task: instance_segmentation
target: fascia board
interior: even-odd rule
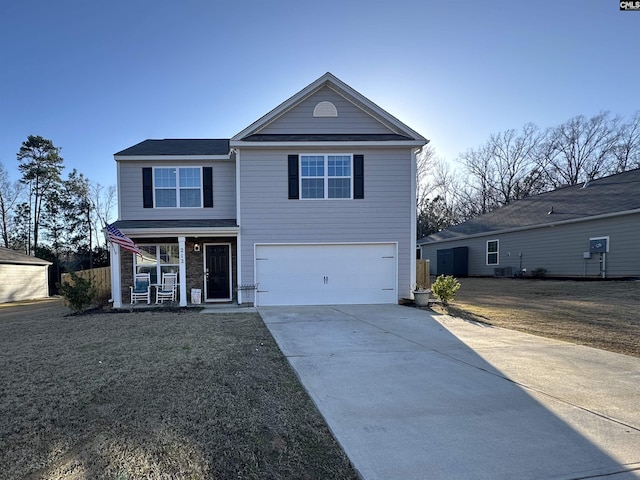
[[[31,261],[9,260],[2,260],[0,264],[21,265],[28,266],[38,266],[36,267],[48,266],[52,265],[52,262],[46,261],[47,260],[37,261]]]
[[[399,130],[399,133],[407,134],[417,140],[422,140],[428,142],[425,138],[384,109],[379,106],[337,78],[333,77],[333,80],[338,89],[329,85],[328,86],[338,94],[347,100],[359,107],[378,121],[384,120],[382,123],[388,122]],[[377,115],[373,115],[369,112],[373,112]]]
[[[499,230],[495,230],[468,235],[462,235],[445,239],[427,242],[418,242],[419,247],[446,243],[454,241],[500,235],[504,234],[544,228],[550,228],[558,226],[566,225],[611,218],[628,215],[636,214],[640,214],[640,209],[629,210],[579,218],[561,221],[520,227],[516,227]]]
[[[396,141],[392,142],[386,141],[373,141],[351,142],[258,142],[232,141],[230,145],[235,148],[275,148],[279,148],[310,147],[320,149],[327,147],[368,147],[372,146],[379,147],[423,147],[428,142],[425,140],[408,140],[406,141]]]
[[[115,155],[114,157],[115,161],[188,161],[211,160],[231,160],[230,155],[147,155],[125,156],[121,156]]]
[[[328,74],[325,74],[317,80],[301,90],[258,119],[240,132],[233,136],[229,141],[239,140],[253,132],[265,127],[267,125],[276,119],[290,108],[309,95],[320,88],[321,86],[326,80]]]

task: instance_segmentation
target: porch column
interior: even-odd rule
[[[121,308],[122,301],[121,294],[120,249],[118,245],[111,242],[110,245],[111,291],[112,291],[111,297],[113,302],[113,308]]]
[[[178,236],[179,248],[179,280],[180,298],[179,305],[183,307],[187,306],[187,297],[186,274],[186,257],[185,236]]]

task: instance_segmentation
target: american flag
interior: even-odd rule
[[[143,252],[138,248],[132,240],[125,235],[117,228],[112,225],[106,224],[107,238],[113,243],[118,245],[124,249],[138,255],[142,256]]]

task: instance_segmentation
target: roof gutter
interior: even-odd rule
[[[255,148],[293,148],[308,147],[317,149],[321,147],[335,147],[356,146],[361,147],[376,146],[399,147],[421,147],[425,144],[425,140],[389,141],[337,141],[317,142],[303,141],[281,142],[254,142],[238,140],[230,142],[232,147]]]

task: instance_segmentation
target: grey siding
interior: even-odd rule
[[[294,133],[298,134],[321,133],[382,134],[394,133],[394,132],[329,88],[325,87],[296,106],[258,132],[262,134],[287,134]],[[335,105],[338,113],[338,117],[313,117],[313,110],[320,101],[329,101]]]
[[[48,267],[39,265],[28,265],[0,264],[0,276],[3,280],[0,283],[0,303],[48,297],[48,277],[47,275]]]
[[[306,152],[285,150],[262,151],[240,150],[241,187],[242,283],[252,283],[254,278],[254,243],[381,242],[398,242],[398,292],[400,297],[408,296],[409,292],[411,257],[416,255],[411,249],[411,151],[406,148],[324,150],[316,148],[308,152],[325,153],[347,153],[364,154],[365,176],[365,198],[361,200],[288,200],[287,155]]]
[[[640,277],[640,248],[638,248],[638,239],[640,235],[640,214],[632,214],[602,219],[501,234],[491,234],[481,237],[457,240],[430,245],[422,246],[422,258],[428,258],[431,263],[431,273],[436,274],[437,250],[466,245],[469,249],[469,276],[481,276],[494,275],[494,267],[511,267],[515,273],[519,268],[522,259],[522,267],[530,271],[536,268],[546,268],[548,276],[577,277],[597,277],[600,270],[600,254],[593,254],[590,259],[583,259],[583,252],[589,251],[589,238],[609,236],[610,250],[606,255],[606,277]],[[499,239],[499,265],[486,266],[486,240]]]
[[[235,161],[188,161],[177,161],[163,160],[161,161],[119,161],[119,184],[120,220],[142,220],[175,219],[223,219],[236,217]],[[169,209],[143,208],[142,195],[142,167],[159,167],[161,166],[176,166],[180,167],[197,166],[213,166],[213,186],[214,204],[213,208],[181,208]]]

